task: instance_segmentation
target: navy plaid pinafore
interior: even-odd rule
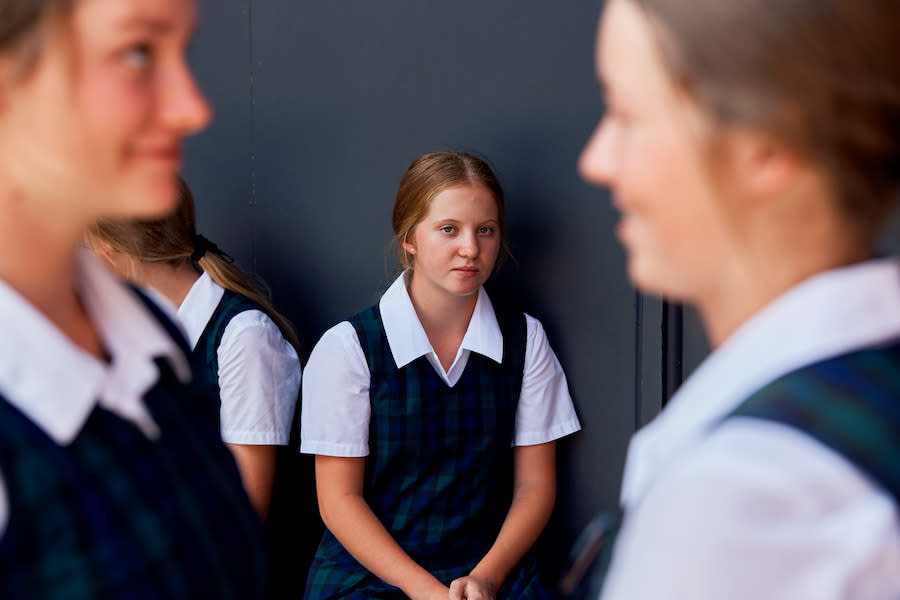
[[[235,316],[245,311],[254,310],[265,312],[262,307],[247,297],[225,289],[223,295],[200,336],[190,356],[195,376],[201,384],[207,387],[209,397],[215,400],[215,409],[217,414],[221,407],[218,365],[218,351],[225,329]]]
[[[515,418],[524,365],[526,327],[523,313],[496,312],[503,339],[503,364],[471,352],[463,374],[454,387],[448,387],[423,355],[403,368],[397,368],[388,344],[378,306],[360,312],[350,320],[369,364],[371,413],[364,485],[364,498],[388,531],[409,556],[445,584],[469,573],[494,542],[511,504]],[[315,600],[342,598],[404,598],[402,591],[379,580],[356,561],[327,529],[311,567],[304,598]],[[498,594],[498,599],[524,599],[549,597],[538,578],[538,567],[529,553],[513,571]]]
[[[762,419],[790,426],[804,433],[846,458],[877,487],[889,494],[900,508],[900,341],[885,346],[864,348],[806,366],[784,375],[752,394],[715,426],[733,417]],[[601,591],[623,515],[621,511],[597,516],[580,537],[573,554],[573,565],[562,585],[567,597],[595,599]]]
[[[152,440],[131,423],[97,404],[74,441],[61,447],[8,401],[0,397],[0,471],[8,500],[9,518],[0,540],[0,599],[36,598],[74,600],[235,598],[264,598],[266,591],[265,550],[259,521],[245,494],[232,456],[220,440],[217,422],[200,388],[180,383],[166,359],[158,358],[159,379],[143,400],[161,435]],[[178,331],[151,302],[139,294],[160,323],[188,352]]]

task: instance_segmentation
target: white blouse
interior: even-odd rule
[[[343,457],[367,457],[370,410],[369,386],[370,378],[369,367],[353,326],[346,320],[327,330],[316,345],[307,364],[303,384],[303,401],[301,407],[301,452]],[[389,347],[399,369],[423,355],[448,386],[453,387],[461,376],[471,353],[475,352],[500,363],[503,357],[503,340],[491,302],[483,288],[479,289],[475,309],[454,362],[447,371],[443,369],[416,314],[408,294],[405,273],[398,277],[381,298],[379,305]],[[535,445],[554,440],[578,431],[580,427],[568,389],[566,378],[539,322],[526,314],[527,336],[522,388],[516,413],[514,445]]]
[[[264,313],[258,310],[249,310],[235,315],[225,328],[217,351],[221,405],[220,413],[222,438],[225,443],[255,445],[287,445],[299,391],[301,376],[300,362],[295,350],[282,335],[276,324]],[[178,309],[177,316],[185,330],[190,347],[195,347],[224,293],[224,289],[204,273],[194,284]]]
[[[602,599],[783,600],[900,599],[900,525],[897,507],[883,490],[875,487],[843,457],[790,426],[748,418],[732,418],[717,424],[751,393],[784,374],[814,362],[900,337],[900,261],[881,259],[820,274],[797,285],[757,313],[712,354],[683,385],[663,412],[631,439],[621,495],[627,516],[619,537]]]
[[[143,395],[158,381],[159,373],[154,357],[166,357],[179,379],[185,382],[190,380],[191,372],[186,358],[178,346],[134,295],[86,250],[79,252],[76,268],[77,290],[110,358],[109,362],[104,362],[76,346],[51,322],[4,282],[0,279],[0,337],[4,342],[0,347],[0,394],[61,446],[68,445],[77,437],[95,406],[99,405],[134,423],[150,438],[158,436],[158,429],[143,402]],[[4,532],[8,519],[8,504],[4,484],[0,476],[0,533]]]

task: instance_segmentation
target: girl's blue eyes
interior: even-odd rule
[[[124,57],[126,62],[132,67],[138,69],[142,69],[146,67],[150,61],[151,55],[151,49],[149,45],[145,44],[140,44],[131,48],[126,52]]]
[[[485,226],[479,228],[478,231],[479,234],[486,235],[492,233],[495,229],[492,227]],[[448,226],[450,225],[439,228],[440,231],[446,233],[454,233],[457,229],[453,226]]]

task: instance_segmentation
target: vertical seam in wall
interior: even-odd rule
[[[642,338],[643,336],[643,300],[640,293],[635,290],[635,349],[634,362],[635,366],[634,389],[634,431],[637,431],[641,425],[643,390]]]
[[[250,197],[248,201],[250,212],[250,223],[251,267],[254,273],[257,269],[257,254],[256,250],[257,234],[257,213],[256,208],[257,204],[256,191],[256,167],[255,160],[256,156],[255,113],[255,83],[254,79],[255,71],[254,44],[253,15],[253,0],[247,0],[249,75],[249,95],[250,111],[249,134],[250,154],[249,158],[250,176]]]

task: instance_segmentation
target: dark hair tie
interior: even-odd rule
[[[192,243],[194,250],[191,256],[191,260],[195,262],[199,261],[207,252],[214,254],[229,263],[233,263],[234,259],[229,255],[220,249],[212,242],[202,235],[197,235],[193,236]]]

